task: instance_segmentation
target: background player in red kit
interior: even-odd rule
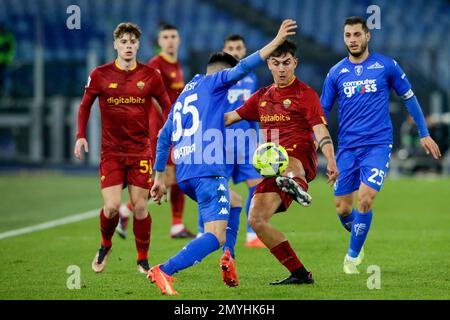
[[[172,104],[174,103],[183,89],[185,84],[181,65],[178,59],[178,50],[180,43],[180,37],[177,28],[172,25],[165,24],[160,27],[158,35],[158,45],[161,49],[160,53],[149,60],[148,65],[160,71],[167,93]],[[191,238],[196,237],[185,226],[183,222],[183,214],[185,199],[184,194],[177,185],[175,177],[175,166],[170,156],[166,172],[166,184],[170,189],[170,201],[172,213],[172,223],[170,233],[171,238]],[[164,123],[160,108],[155,100],[153,102],[157,107],[151,109],[150,116],[150,136],[153,155],[156,155],[157,136]],[[117,230],[120,236],[125,238],[127,234],[126,231],[128,216],[132,210],[131,203],[130,202],[120,207],[120,222]]]
[[[151,218],[147,208],[147,200],[151,185],[152,167],[151,149],[149,135],[149,113],[152,106],[151,97],[156,98],[166,115],[170,110],[171,105],[159,72],[148,66],[137,62],[136,55],[139,48],[140,29],[136,25],[129,23],[120,23],[114,31],[114,47],[117,52],[117,59],[113,62],[95,68],[90,75],[78,113],[78,127],[77,140],[74,152],[78,159],[82,160],[82,149],[88,153],[88,143],[86,139],[86,129],[91,107],[94,101],[98,97],[100,106],[102,129],[102,140],[100,170],[100,181],[104,205],[100,213],[100,226],[102,238],[101,245],[92,263],[92,268],[96,273],[104,270],[112,245],[112,237],[118,223],[119,217],[118,213],[121,202],[122,190],[127,184],[132,205],[134,209],[134,219],[133,228],[138,255],[137,259],[138,269],[141,273],[149,270],[148,257],[148,251],[150,242]]]
[[[243,106],[234,111],[225,114],[225,124],[229,125],[243,119],[251,121],[260,121],[262,129],[267,129],[267,140],[271,141],[272,130],[277,130],[279,134],[279,141],[275,141],[284,147],[289,155],[289,165],[282,177],[266,178],[257,186],[251,203],[249,219],[250,226],[255,230],[260,240],[269,248],[271,252],[292,274],[284,280],[272,282],[273,285],[310,283],[314,282],[311,272],[307,271],[294,252],[285,236],[268,222],[275,213],[286,211],[294,199],[305,207],[311,203],[311,197],[307,192],[309,183],[316,176],[317,164],[317,154],[314,142],[314,134],[321,149],[327,160],[327,172],[330,182],[334,182],[338,175],[334,154],[334,150],[318,96],[314,90],[296,78],[294,73],[298,63],[295,43],[287,40],[272,53],[267,62],[274,79],[274,84],[259,90],[246,101]]]

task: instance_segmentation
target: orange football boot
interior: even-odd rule
[[[160,289],[162,294],[167,295],[178,295],[178,293],[174,288],[172,282],[172,281],[176,281],[177,279],[164,273],[160,268],[161,265],[157,265],[149,270],[148,272],[147,279],[148,277],[151,281],[151,282],[156,284],[156,286]]]

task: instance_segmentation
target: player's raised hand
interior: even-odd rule
[[[270,55],[280,45],[285,41],[288,36],[295,35],[296,33],[297,24],[295,20],[289,19],[285,19],[282,23],[275,38],[268,44],[264,47],[259,50],[259,53],[262,60],[266,60]]]
[[[82,147],[87,154],[88,152],[88,143],[86,139],[85,138],[81,138],[76,141],[76,142],[74,150],[74,154],[77,159],[82,160]]]
[[[279,41],[279,44],[283,43],[285,39],[289,36],[297,34],[296,33],[295,29],[296,30],[298,26],[296,21],[292,19],[287,19],[282,22],[277,35],[275,39]]]
[[[435,142],[430,136],[422,138],[420,140],[422,146],[425,150],[427,154],[430,154],[430,152],[435,159],[439,159],[442,155],[438,145]]]
[[[328,178],[327,183],[330,184],[334,184],[339,174],[336,163],[335,161],[329,161],[327,165],[327,174]]]

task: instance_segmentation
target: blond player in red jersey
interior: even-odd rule
[[[120,23],[114,31],[114,47],[117,52],[117,60],[95,68],[90,75],[78,113],[78,132],[74,153],[77,158],[82,160],[82,150],[88,153],[88,143],[86,139],[86,129],[92,104],[98,97],[101,113],[102,135],[101,158],[99,173],[104,205],[100,212],[101,246],[92,263],[93,272],[103,272],[112,246],[112,238],[119,219],[118,214],[122,196],[122,189],[127,185],[134,212],[133,228],[138,255],[137,259],[138,271],[145,273],[149,270],[148,257],[151,228],[151,218],[147,208],[147,201],[152,181],[152,159],[149,135],[149,111],[153,108],[151,99],[156,98],[166,117],[169,112],[171,105],[161,77],[158,71],[144,64],[137,62],[136,55],[139,48],[141,32],[137,25],[130,23]]]
[[[181,65],[178,59],[178,50],[180,43],[180,37],[176,27],[168,24],[164,24],[159,28],[158,39],[158,45],[161,49],[161,52],[148,61],[148,65],[158,70],[161,74],[167,93],[172,104],[174,103],[183,89],[185,84]],[[183,222],[183,213],[185,201],[184,193],[179,188],[175,178],[175,166],[170,156],[166,170],[166,183],[170,190],[170,201],[172,213],[172,221],[170,235],[173,238],[192,238],[196,236],[186,228]],[[164,124],[160,108],[157,101],[153,101],[156,107],[151,109],[150,116],[150,122],[152,125],[150,128],[150,137],[152,145],[152,153],[156,155],[157,134]],[[119,234],[122,238],[126,238],[127,232],[126,232],[128,217],[132,209],[131,203],[129,201],[126,205],[122,205],[120,209],[120,221],[117,230]]]
[[[234,111],[225,114],[225,124],[230,125],[242,119],[253,121],[260,121],[262,129],[267,129],[267,138],[269,142],[274,131],[279,132],[279,141],[275,141],[284,147],[289,155],[289,164],[282,176],[271,178],[265,178],[258,185],[253,196],[249,216],[249,223],[261,241],[269,248],[271,252],[292,274],[284,280],[272,282],[271,285],[314,283],[312,273],[305,268],[291,247],[286,237],[268,222],[275,213],[286,211],[294,199],[304,206],[309,206],[312,197],[307,193],[309,183],[316,176],[317,166],[317,155],[314,136],[327,160],[327,168],[328,182],[333,183],[338,175],[332,143],[318,96],[314,90],[296,78],[295,73],[298,61],[295,55],[296,51],[296,44],[287,40],[278,47],[267,60],[268,67],[274,77],[274,84],[259,90],[246,101],[243,106]]]

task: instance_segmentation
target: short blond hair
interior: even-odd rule
[[[114,31],[114,40],[121,38],[124,34],[128,33],[134,35],[139,40],[142,33],[140,29],[137,25],[130,22],[125,22],[119,24]]]

